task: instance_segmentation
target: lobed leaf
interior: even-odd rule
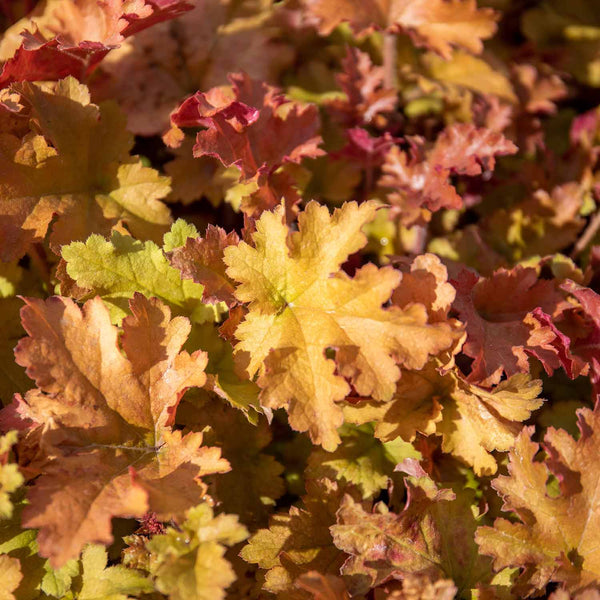
[[[424,307],[415,304],[406,310],[381,308],[399,282],[398,274],[390,267],[379,269],[372,265],[363,266],[352,279],[339,270],[346,257],[362,247],[366,241],[359,229],[374,216],[375,204],[346,204],[331,217],[325,208],[311,202],[299,219],[298,232],[291,234],[282,221],[282,210],[264,214],[257,222],[253,239],[254,247],[244,242],[225,250],[226,273],[239,283],[235,294],[240,302],[248,303],[249,311],[234,333],[238,340],[235,351],[240,362],[248,357],[247,372],[252,376],[258,373],[262,405],[269,408],[287,407],[291,426],[300,431],[309,431],[314,442],[331,451],[340,443],[336,430],[342,423],[342,410],[335,402],[343,400],[350,390],[346,378],[351,381],[359,394],[385,401],[391,398],[400,373],[395,361],[418,369],[424,365],[428,356],[449,347],[455,336],[447,324],[428,324]],[[324,355],[328,348],[336,348],[335,362]]]
[[[229,470],[229,466],[216,448],[201,447],[202,434],[172,431],[177,405],[186,388],[205,384],[206,354],[179,352],[190,330],[189,322],[183,316],[170,320],[170,310],[158,301],[136,294],[130,304],[132,315],[123,320],[122,352],[118,344],[118,330],[110,324],[109,314],[99,298],[88,301],[82,311],[70,300],[54,296],[48,300],[28,299],[21,317],[28,336],[21,341],[16,351],[17,359],[38,386],[23,398],[17,395],[12,405],[0,413],[1,420],[17,424],[33,443],[45,449],[44,454],[29,467],[40,475],[29,492],[29,501],[23,516],[23,526],[40,528],[38,539],[41,555],[49,557],[55,567],[76,556],[87,542],[111,542],[111,518],[141,516],[150,509],[165,519],[178,518],[201,498],[205,489],[199,480],[202,475]]]

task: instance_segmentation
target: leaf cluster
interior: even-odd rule
[[[600,598],[600,21],[594,2],[557,0],[17,0],[0,7],[0,600],[390,600],[511,599],[590,600]]]

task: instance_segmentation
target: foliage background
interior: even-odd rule
[[[291,600],[505,598],[600,598],[600,413],[600,166],[600,7],[589,0],[162,0],[0,0],[0,388],[0,598],[159,599],[281,598]]]

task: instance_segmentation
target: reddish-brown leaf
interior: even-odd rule
[[[180,270],[183,278],[192,279],[197,283],[204,285],[203,300],[212,303],[224,301],[230,307],[237,303],[234,294],[235,286],[233,281],[226,273],[227,267],[223,261],[224,249],[239,244],[239,238],[236,232],[227,233],[219,227],[208,225],[204,238],[188,238],[186,245],[176,249],[170,254],[170,261],[173,266]]]
[[[187,0],[149,0],[133,3],[122,0],[108,0],[101,2],[94,0],[60,0],[45,4],[43,10],[14,24],[6,33],[0,51],[0,55],[10,55],[10,50],[21,33],[24,39],[4,65],[0,78],[0,88],[17,81],[56,80],[71,75],[79,79],[86,78],[107,53],[127,37],[157,23],[174,18],[193,7]]]
[[[202,434],[171,431],[175,410],[183,393],[188,387],[204,385],[207,355],[199,351],[191,355],[180,350],[190,331],[189,321],[183,317],[170,318],[170,310],[159,301],[136,294],[130,303],[132,314],[124,319],[122,343],[119,348],[117,328],[111,325],[108,310],[99,298],[88,301],[81,310],[72,300],[54,296],[46,301],[29,298],[22,312],[23,325],[29,335],[18,344],[16,358],[38,386],[0,413],[2,427],[15,424],[26,434],[22,443],[25,448],[39,447],[40,451],[29,465],[30,473],[39,475],[29,491],[29,502],[23,514],[23,526],[41,529],[38,536],[40,552],[58,566],[77,556],[84,544],[92,542],[108,543],[112,542],[111,521],[112,517],[140,517],[150,509],[162,520],[178,519],[201,499],[207,488],[199,481],[202,475],[226,471],[229,467],[217,448],[201,448]]]
[[[286,100],[277,89],[260,82],[253,81],[246,75],[232,75],[233,97],[227,101],[221,96],[221,104],[215,104],[212,100],[219,92],[212,90],[205,94],[199,93],[187,100],[172,116],[172,122],[176,127],[180,123],[186,126],[201,126],[207,128],[197,134],[194,156],[214,156],[226,166],[236,166],[241,172],[243,179],[251,179],[261,174],[270,174],[278,167],[287,162],[298,162],[304,157],[315,157],[324,153],[317,148],[322,139],[317,133],[320,127],[317,107]]]
[[[518,266],[510,270],[500,269],[488,278],[481,278],[471,271],[463,270],[452,283],[458,294],[453,305],[466,327],[467,339],[462,352],[474,359],[469,380],[487,385],[498,382],[503,372],[509,375],[529,370],[528,355],[535,355],[549,373],[563,365],[569,370],[570,363],[558,332],[549,319],[567,309],[569,305],[553,281],[538,279],[535,269]]]

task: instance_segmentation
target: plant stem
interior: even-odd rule
[[[383,39],[383,56],[384,78],[384,84],[386,88],[395,89],[397,82],[396,72],[397,56],[396,38],[395,34],[385,32]]]
[[[570,256],[573,259],[577,258],[591,242],[600,229],[600,209],[598,209],[589,222],[586,228],[575,244]]]

